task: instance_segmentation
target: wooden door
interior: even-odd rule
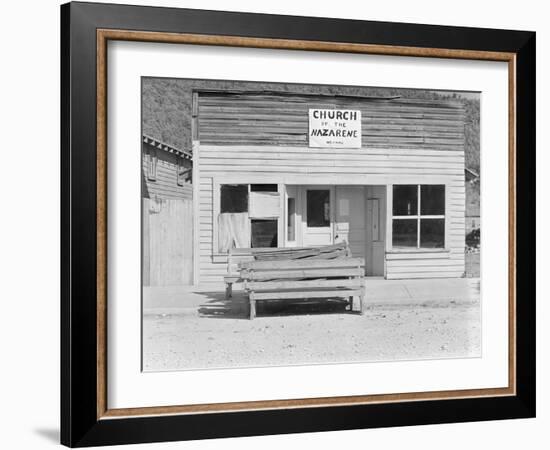
[[[353,257],[365,257],[366,237],[365,222],[366,224],[365,207],[365,186],[336,186],[336,194],[335,192],[336,204],[335,242],[348,241]]]
[[[333,243],[334,197],[334,187],[326,186],[302,186],[303,242],[303,246],[316,246],[329,245]]]
[[[365,254],[366,276],[384,276],[385,248],[385,225],[386,221],[385,208],[385,186],[367,186],[366,191],[366,250]]]

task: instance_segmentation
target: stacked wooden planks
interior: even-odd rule
[[[260,261],[286,260],[305,259],[331,259],[348,256],[352,256],[348,244],[344,242],[327,246],[319,247],[280,248],[264,249],[251,249],[255,260]]]
[[[353,300],[356,296],[359,300],[359,312],[362,313],[362,306],[364,295],[364,259],[348,257],[324,258],[317,259],[307,257],[303,258],[267,260],[256,260],[240,264],[240,277],[244,282],[244,287],[249,297],[249,316],[252,320],[256,314],[256,301],[299,301],[315,299],[345,299],[349,305],[349,311],[353,312]]]
[[[322,299],[345,299],[349,305],[349,310],[353,311],[353,297],[359,298],[359,311],[362,312],[362,304],[364,296],[364,258],[352,258],[348,244],[343,242],[327,246],[319,247],[285,248],[235,249],[235,255],[243,256],[248,249],[252,259],[238,263],[239,269],[238,281],[244,282],[244,287],[249,297],[250,320],[256,316],[256,301],[276,301]],[[236,282],[235,278],[228,281]]]
[[[228,253],[228,270],[224,280],[226,287],[226,298],[232,298],[232,285],[243,281],[239,275],[240,264],[251,260],[264,261],[290,260],[305,259],[332,259],[344,257],[351,257],[351,251],[346,241],[336,244],[320,247],[275,248],[231,248]]]

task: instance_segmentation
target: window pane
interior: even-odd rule
[[[220,213],[239,213],[248,211],[248,185],[220,185]]]
[[[277,247],[278,243],[277,234],[277,220],[269,220],[253,219],[251,222],[251,247],[254,248]]]
[[[392,229],[392,243],[394,247],[417,247],[417,219],[394,219]]]
[[[445,185],[421,185],[421,215],[445,215]]]
[[[330,190],[307,190],[307,227],[330,227]]]
[[[295,203],[295,199],[289,197],[287,203],[287,241],[295,241],[296,239],[295,235],[296,227],[295,229],[296,216]]]
[[[278,185],[276,184],[251,184],[250,189],[253,192],[277,192],[278,190]]]
[[[396,216],[417,215],[418,189],[417,185],[393,185],[393,215]]]
[[[420,242],[420,246],[424,248],[444,248],[445,223],[445,219],[421,219]]]

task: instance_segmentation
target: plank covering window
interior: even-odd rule
[[[445,185],[393,185],[392,244],[394,248],[445,248]]]
[[[277,218],[280,214],[280,196],[278,192],[260,192],[250,191],[249,213],[251,218]]]
[[[248,204],[249,186],[246,184],[239,185],[225,184],[220,186],[220,213],[218,219],[218,251],[224,253],[228,252],[232,248],[247,248],[250,244],[250,221],[248,211]]]

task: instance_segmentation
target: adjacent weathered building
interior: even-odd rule
[[[144,286],[162,286],[191,284],[193,280],[193,247],[192,156],[191,152],[167,144],[144,134],[142,138],[142,169],[141,180],[142,202],[142,274]]]

